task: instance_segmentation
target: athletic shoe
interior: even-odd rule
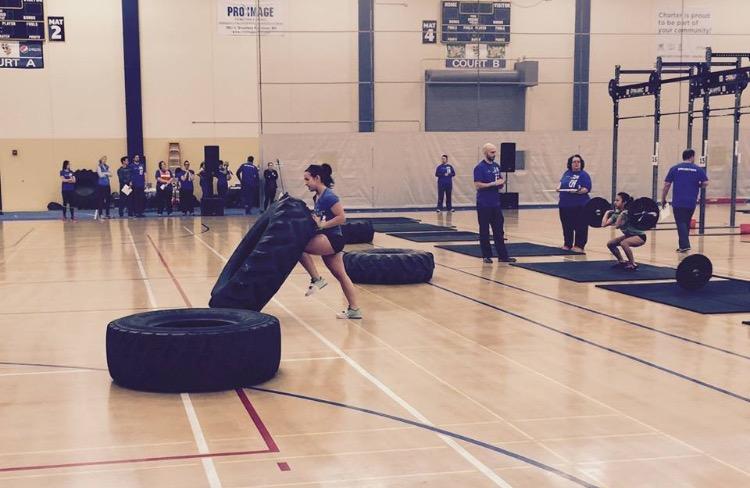
[[[586,254],[585,253],[584,249],[576,246],[573,246],[570,250],[574,252],[582,253]]]
[[[611,268],[616,269],[622,268],[628,263],[619,261],[611,265]]]
[[[327,284],[326,280],[322,277],[320,277],[316,280],[312,280],[305,294],[306,297],[311,295],[320,289],[324,288]]]
[[[508,257],[504,259],[499,259],[499,262],[508,263],[512,263],[517,261],[517,259],[512,257]]]
[[[362,319],[363,317],[360,309],[353,309],[348,306],[347,310],[340,312],[335,316],[339,319]]]
[[[455,209],[451,209],[450,211],[451,213],[455,213]]]
[[[685,248],[678,248],[677,247],[676,252],[680,253],[684,253],[689,251],[692,249],[689,247]]]
[[[493,262],[491,258],[487,257],[486,257],[484,258],[483,259],[483,263],[490,264]]]
[[[442,213],[442,210],[440,209],[436,209],[437,214],[438,213]]]

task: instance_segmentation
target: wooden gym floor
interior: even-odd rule
[[[249,225],[245,217],[64,222],[0,222],[0,487],[169,487],[329,486],[564,487],[750,487],[750,327],[740,325],[747,315],[700,315],[505,265],[484,265],[477,259],[376,233],[374,245],[432,250],[437,264],[432,284],[358,287],[365,320],[347,322],[333,318],[344,302],[335,282],[311,298],[303,296],[308,279],[299,267],[264,311],[278,316],[283,327],[283,361],[279,375],[259,390],[249,389],[212,394],[170,395],[138,393],[113,385],[107,372],[104,346],[105,326],[113,318],[155,308],[206,306],[216,276]],[[694,250],[709,255],[717,273],[750,279],[750,237],[693,237]],[[559,245],[560,233],[556,210],[505,212],[510,240]],[[676,266],[676,232],[651,232],[647,245],[637,250],[639,261]],[[432,223],[451,223],[465,230],[476,230],[475,213],[462,211],[450,216],[425,213],[408,215]],[[592,230],[587,256],[566,259],[605,259],[609,230]],[[709,222],[720,224],[728,219],[726,207],[709,207]],[[563,258],[521,258],[527,262]]]

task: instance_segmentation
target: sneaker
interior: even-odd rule
[[[483,263],[490,264],[493,262],[491,258],[487,257],[486,257],[484,258],[483,259]]]
[[[442,213],[442,210],[440,209],[436,209],[437,214],[438,213]]]
[[[680,253],[684,253],[689,251],[692,249],[689,247],[685,248],[678,248],[677,247],[676,252]]]
[[[513,257],[506,257],[508,258],[500,259],[499,258],[499,262],[508,263],[513,263],[517,261],[517,259]]]
[[[618,261],[610,266],[612,267],[610,268],[616,269],[620,269],[624,267],[627,263],[628,262],[622,261]]]
[[[305,294],[306,297],[311,295],[320,289],[324,288],[327,284],[326,280],[322,277],[320,277],[316,280],[312,280]]]
[[[583,248],[577,246],[573,246],[570,250],[574,252],[585,254],[585,252]]]
[[[451,214],[452,213],[455,213],[455,209],[450,209]]]
[[[360,309],[353,309],[348,306],[347,310],[340,312],[335,316],[339,319],[362,319],[363,317]]]
[[[638,265],[636,264],[632,264],[629,263],[625,264],[623,269],[624,269],[627,271],[635,271],[638,269]]]

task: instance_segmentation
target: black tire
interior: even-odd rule
[[[373,249],[369,250],[344,253],[344,262],[347,273],[354,283],[379,284],[403,284],[428,282],[432,277],[434,269],[434,258],[432,253],[406,249]]]
[[[240,243],[223,269],[212,291],[209,306],[213,308],[236,308],[260,311],[280,288],[299,260],[308,242],[314,235],[317,228],[305,203],[300,200],[286,196],[270,206],[259,218]]]
[[[273,316],[250,311],[221,309],[179,309],[147,312],[116,319],[108,325],[106,336],[107,363],[111,377],[117,384],[130,389],[158,392],[199,392],[227,390],[261,383],[275,376],[280,362],[281,342],[279,321]]]
[[[91,170],[78,170],[74,172],[76,180],[73,196],[73,206],[78,209],[97,209],[98,174]]]
[[[374,231],[372,223],[368,221],[359,221],[347,223],[341,226],[342,231],[346,244],[352,244],[371,243],[374,237]]]

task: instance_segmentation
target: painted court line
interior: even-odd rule
[[[421,421],[417,423],[411,422],[424,428],[430,427],[444,442],[476,468],[486,477],[498,486],[505,488],[513,488],[497,474],[467,451],[453,439],[456,435],[435,427],[431,422],[412,406],[367,371],[360,365],[306,322],[285,306],[277,298],[271,299],[311,333],[343,359],[354,369],[377,387],[414,417]],[[571,479],[583,486],[591,487],[595,486],[564,473],[530,459],[503,450],[499,452],[508,453],[514,457],[524,460],[530,464],[555,473],[567,479]],[[222,255],[200,237],[194,236],[224,262],[228,259]],[[389,418],[403,420],[393,416],[383,415]],[[485,444],[497,452],[498,448]],[[459,438],[472,442],[467,438],[462,436]],[[268,390],[257,389],[261,391],[270,391]]]
[[[428,419],[374,376],[367,371],[363,367],[297,315],[275,298],[271,300],[285,311],[299,323],[346,362],[360,374],[413,416],[426,424],[431,423]],[[511,486],[452,439],[441,435],[441,439],[495,484],[504,488],[511,488]],[[198,235],[194,236],[223,261],[227,263],[227,258],[222,255]]]

